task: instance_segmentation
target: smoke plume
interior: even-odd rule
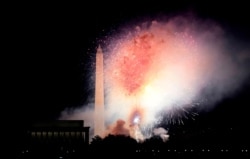
[[[161,127],[158,128],[155,128],[153,131],[153,135],[158,136],[160,136],[165,143],[169,138],[168,131]]]

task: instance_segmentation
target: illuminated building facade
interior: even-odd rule
[[[21,152],[18,156],[20,158],[46,158],[50,157],[55,158],[78,158],[84,156],[88,153],[89,143],[89,127],[84,127],[84,120],[58,120],[56,121],[44,122],[40,122],[32,124],[27,130],[25,142],[23,146],[23,150]]]

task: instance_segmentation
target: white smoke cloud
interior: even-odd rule
[[[169,137],[168,132],[167,130],[161,127],[157,128],[156,127],[153,131],[153,135],[158,136],[160,136],[162,138],[163,142],[164,142],[168,141]]]
[[[59,118],[59,120],[84,120],[84,126],[89,127],[90,127],[90,133],[89,131],[90,138],[91,140],[94,136],[94,129],[93,131],[94,123],[94,104],[92,103],[87,104],[89,105],[85,105],[81,107],[77,108],[67,108],[61,112],[61,114]]]

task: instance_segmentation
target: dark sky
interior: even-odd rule
[[[224,3],[223,6],[214,2],[206,2],[202,1],[198,3],[185,1],[185,2],[178,1],[169,3],[152,1],[148,2],[144,2],[139,5],[132,3],[118,1],[114,3],[100,3],[92,1],[93,4],[81,4],[76,7],[66,4],[17,4],[5,12],[6,16],[6,32],[8,35],[6,39],[9,42],[6,68],[8,68],[7,74],[8,78],[8,100],[6,104],[7,109],[5,112],[9,119],[15,119],[18,124],[22,124],[28,122],[38,120],[56,119],[62,110],[68,107],[76,107],[86,102],[87,98],[93,91],[88,88],[89,83],[87,81],[91,67],[91,53],[95,52],[97,40],[128,21],[135,20],[142,18],[153,18],[158,15],[172,15],[191,10],[195,12],[200,18],[209,18],[218,22],[234,36],[246,44],[250,42],[250,26],[248,21],[249,9],[247,3],[243,3],[238,1]],[[232,98],[222,101],[212,115],[218,118],[223,114],[223,121],[235,122],[247,120],[248,112],[246,108],[250,103],[248,100],[250,96],[248,83],[244,89]]]

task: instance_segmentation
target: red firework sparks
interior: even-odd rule
[[[145,79],[148,69],[149,71],[150,66],[152,63],[152,59],[154,55],[154,52],[152,52],[152,46],[151,41],[154,40],[154,35],[146,32],[139,35],[135,37],[130,41],[124,43],[121,48],[122,52],[127,52],[119,58],[120,59],[116,61],[116,67],[119,68],[117,73],[116,74],[121,86],[124,87],[128,94],[135,94],[141,87],[144,82],[145,84]]]
[[[107,120],[114,121],[120,118],[126,122],[126,124],[131,124],[136,117],[140,117],[140,124],[145,125],[155,123],[159,118],[159,112],[170,113],[174,110],[183,110],[191,106],[193,101],[198,99],[201,90],[208,87],[211,87],[210,83],[215,83],[221,88],[226,82],[220,83],[220,86],[217,81],[222,79],[225,81],[233,77],[235,71],[231,71],[234,67],[223,53],[223,48],[220,42],[214,42],[221,37],[221,29],[215,24],[211,25],[210,30],[202,30],[202,24],[197,24],[186,19],[177,17],[167,22],[153,22],[147,27],[138,27],[133,31],[129,30],[127,34],[110,42],[109,50],[105,67],[105,77],[107,92],[106,96],[107,112],[111,117]],[[177,25],[179,21],[183,21],[181,27]],[[223,66],[227,71],[218,69]],[[218,79],[218,75],[223,78]],[[140,109],[136,108],[139,104]]]

